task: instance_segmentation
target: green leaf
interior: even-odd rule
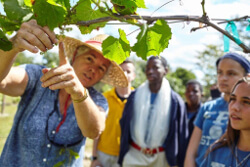
[[[145,0],[111,0],[111,2],[114,6],[114,8],[116,12],[121,14],[124,15],[136,14],[137,8],[146,8],[144,1]]]
[[[137,42],[133,47],[132,49],[135,53],[136,51],[137,56],[140,57],[145,60],[147,59],[147,56],[152,56],[150,55],[158,56],[164,49],[168,47],[169,40],[171,39],[172,33],[170,28],[166,22],[167,21],[161,20],[157,20],[153,27],[148,28],[146,31],[143,28],[137,37]]]
[[[6,51],[8,51],[12,49],[12,44],[1,30],[0,31],[0,49]]]
[[[37,21],[39,25],[43,26],[47,26],[46,25],[52,30],[57,27],[61,25],[64,21],[64,20],[66,13],[66,9],[62,6],[58,4],[56,4],[56,2],[52,0],[46,0],[48,1],[42,0],[36,0],[33,6],[34,14]]]
[[[119,64],[123,62],[126,58],[130,56],[130,46],[129,42],[126,38],[126,35],[124,31],[120,29],[119,28],[120,37],[119,39],[115,38],[111,36],[110,36],[105,40],[104,40],[102,44],[103,52],[104,57],[109,58],[107,59],[112,60]]]
[[[117,30],[119,31],[120,38],[119,41],[121,44],[124,51],[129,55],[130,53],[130,44],[126,37],[126,33],[121,29]]]
[[[61,155],[65,153],[66,152],[65,148],[61,148],[59,151],[59,155]]]
[[[15,20],[21,22],[24,16],[25,16],[30,13],[31,13],[31,10],[28,8],[24,6],[24,4],[23,0],[4,0],[4,10],[7,16],[10,20]]]
[[[8,20],[8,18],[4,17],[0,17],[0,26],[4,32],[12,32],[18,30],[20,26],[19,25],[21,24],[18,24],[12,21]]]
[[[32,0],[24,0],[24,4],[29,7],[32,7]]]
[[[135,7],[142,8],[146,8],[144,0],[112,0],[110,1],[114,4],[120,5],[118,6],[123,6],[128,7],[132,5],[130,4],[134,4],[137,6]]]
[[[138,34],[137,39],[137,43],[132,47],[132,51],[136,52],[138,57],[140,57],[145,60],[147,59],[147,53],[148,48],[146,44],[147,42],[147,38],[148,28],[146,24],[143,24],[145,25],[141,27],[141,32]]]
[[[137,3],[138,8],[146,8],[146,6],[144,0],[136,0],[136,5]]]
[[[76,152],[75,152],[71,149],[70,148],[69,152],[72,157],[73,155],[75,159],[76,159],[80,158],[79,154]]]
[[[74,18],[73,19],[77,21],[87,21],[99,18],[105,17],[109,16],[107,14],[103,13],[102,13],[100,9],[94,10],[96,9],[92,9],[91,2],[90,0],[80,0],[76,8],[76,17]],[[106,24],[106,22],[104,22],[100,23],[92,24],[88,26],[80,26],[79,29],[80,29],[82,34],[86,34],[91,32],[92,30],[97,29],[97,31],[100,27],[104,27]]]
[[[128,3],[127,3],[122,6],[114,3],[114,8],[116,12],[122,14],[122,15],[126,15],[135,14],[136,10],[137,10],[137,6],[136,3],[135,3],[132,1],[128,1]]]
[[[67,161],[65,160],[61,161],[60,161],[54,165],[52,166],[54,167],[58,167],[63,166],[63,164]]]
[[[71,5],[70,6],[70,1],[68,0],[56,0],[56,3],[60,4],[68,9],[70,9]]]

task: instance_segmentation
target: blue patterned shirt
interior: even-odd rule
[[[67,110],[67,116],[65,121],[62,125],[57,133],[55,130],[62,118],[62,115],[59,110],[58,95],[59,90],[54,91],[47,88],[41,87],[40,77],[43,75],[41,71],[44,66],[32,65],[24,65],[25,69],[28,74],[29,78],[28,84],[19,104],[18,109],[15,116],[13,125],[0,158],[0,167],[26,167],[30,166],[35,167],[50,167],[61,163],[65,166],[82,167],[83,163],[85,144],[86,139],[82,134],[77,123],[74,111],[73,104],[71,104]],[[95,103],[106,111],[108,108],[108,104],[105,98],[93,88],[89,88],[89,94]]]
[[[201,129],[202,130],[202,134],[198,149],[196,160],[196,166],[199,167],[201,163],[204,159],[205,154],[210,145],[220,138],[224,133],[226,130],[228,122],[228,115],[229,117],[228,108],[228,103],[224,100],[225,99],[221,97],[214,100],[204,103],[204,104],[200,109],[194,122],[194,125]]]

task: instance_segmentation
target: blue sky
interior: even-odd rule
[[[204,45],[213,44],[223,44],[222,35],[218,32],[212,28],[198,30],[194,32],[190,33],[190,31],[193,27],[197,27],[199,24],[196,22],[184,23],[173,24],[169,24],[172,30],[172,38],[169,43],[169,47],[165,49],[161,55],[165,57],[168,61],[172,69],[179,67],[183,67],[193,72],[197,75],[198,79],[201,80],[202,76],[201,72],[195,68],[195,64],[197,61],[195,57],[198,51],[202,51],[204,49]],[[209,18],[213,18],[228,19],[235,18],[236,15],[241,16],[250,15],[250,5],[249,0],[207,0],[205,3],[205,9]],[[202,14],[201,0],[182,0],[182,5],[180,5],[180,0],[176,0],[166,5],[156,12],[155,12],[153,16],[157,16],[184,15],[188,15],[201,16]],[[128,34],[136,28],[129,25],[110,25],[98,31],[94,31],[88,35],[81,35],[80,31],[75,26],[73,31],[66,34],[66,35],[85,40],[100,33],[104,33],[118,37],[118,28],[122,29]],[[153,11],[170,0],[145,0],[145,3],[148,9],[140,9],[137,13],[144,15],[151,15]],[[128,36],[128,38],[131,44],[135,43],[136,39],[137,32],[136,32]],[[224,29],[226,24],[219,26]],[[0,11],[2,14],[2,4],[0,7]],[[57,47],[51,51],[57,51]],[[133,52],[130,56],[135,56]],[[72,0],[72,2],[76,2],[76,0]]]

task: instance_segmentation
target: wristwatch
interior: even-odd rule
[[[97,160],[98,157],[96,156],[92,156],[90,157],[91,161]]]

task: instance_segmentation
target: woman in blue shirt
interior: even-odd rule
[[[203,167],[208,167],[216,165],[219,166],[225,166],[246,167],[250,166],[250,124],[249,119],[250,121],[250,75],[247,77],[245,77],[237,82],[233,89],[232,93],[230,97],[229,106],[229,122],[226,133],[214,144],[210,147],[211,149],[208,155],[201,165]]]
[[[14,61],[19,52],[26,50],[36,54],[39,50],[44,52],[52,47],[57,42],[56,35],[46,27],[39,26],[35,20],[31,21],[24,23],[16,34],[11,40],[13,44],[13,49],[7,52],[0,50],[0,92],[12,96],[21,96],[21,100],[16,113],[13,125],[0,158],[0,166],[9,167],[13,167],[30,166],[35,167],[61,165],[78,167],[83,166],[84,148],[86,137],[93,138],[98,137],[103,130],[105,125],[105,111],[107,111],[108,105],[105,98],[91,87],[102,79],[102,80],[116,86],[127,87],[127,80],[123,72],[118,65],[103,57],[101,48],[102,42],[108,35],[100,35],[85,42],[80,41],[69,37],[61,37],[59,45],[59,66],[51,69],[36,65],[26,65],[22,68],[18,67],[11,67]]]

